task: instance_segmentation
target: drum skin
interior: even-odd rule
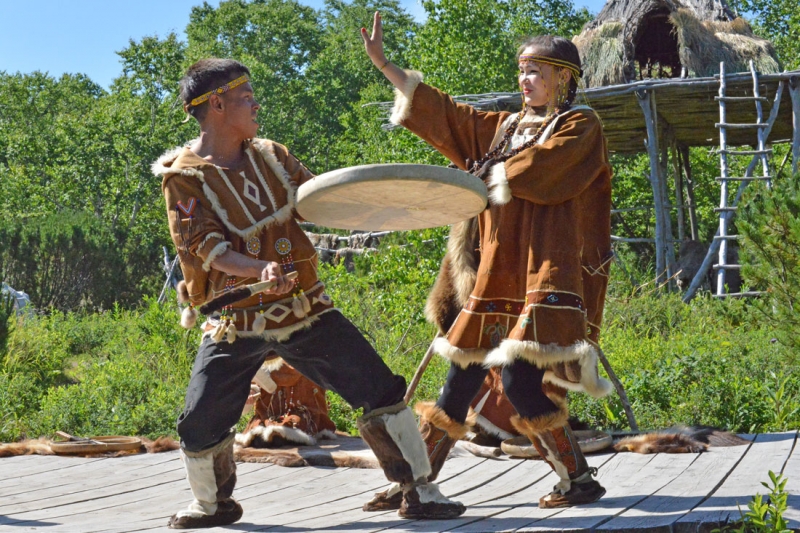
[[[344,168],[319,175],[300,186],[297,195],[297,212],[304,219],[322,226],[341,229],[372,231],[397,231],[430,228],[453,224],[475,216],[484,210],[487,204],[487,188],[481,180],[463,171],[438,166],[415,164],[378,164]]]

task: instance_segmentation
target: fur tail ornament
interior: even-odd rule
[[[226,330],[226,322],[221,319],[219,323],[213,332],[211,336],[212,340],[217,343],[221,342]]]
[[[230,320],[230,322],[226,330],[225,336],[228,343],[233,343],[236,339],[237,333],[237,329],[234,323],[235,318]]]
[[[252,324],[252,331],[257,334],[260,334],[264,332],[266,328],[266,320],[263,315],[263,312],[258,312]]]
[[[311,311],[311,305],[307,297],[302,289],[301,289],[299,294],[299,298],[302,304],[303,309],[305,314],[308,315]]]
[[[191,329],[195,326],[197,319],[198,314],[196,310],[191,304],[182,310],[180,322],[181,326],[186,329]]]
[[[306,316],[301,300],[295,295],[292,302],[292,309],[294,316],[301,319]]]

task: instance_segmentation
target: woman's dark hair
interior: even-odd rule
[[[524,51],[530,48],[534,49],[537,55],[543,56],[570,62],[582,69],[581,59],[577,48],[573,42],[567,39],[561,37],[549,35],[531,37],[524,41],[518,49],[517,54],[517,60],[522,55]],[[578,80],[573,72],[570,84],[568,99],[570,106],[576,97],[578,86]]]
[[[229,82],[244,75],[250,75],[249,69],[241,63],[232,59],[206,58],[191,65],[180,82],[180,97],[186,106],[195,98],[216,89]],[[205,116],[207,108],[205,104],[197,106],[189,106],[188,113],[200,122]]]

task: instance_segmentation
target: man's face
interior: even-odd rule
[[[227,130],[232,134],[239,136],[243,139],[248,139],[256,137],[259,124],[255,122],[260,106],[255,100],[251,83],[247,82],[240,86],[220,96],[224,104],[224,123]]]

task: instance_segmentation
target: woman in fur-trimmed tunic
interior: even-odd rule
[[[435,351],[452,362],[442,395],[436,403],[418,406],[433,465],[442,463],[452,442],[465,433],[467,409],[482,384],[489,367],[502,367],[504,391],[518,413],[511,422],[532,441],[562,479],[552,493],[539,500],[542,507],[564,506],[595,501],[606,491],[595,481],[567,425],[566,390],[578,390],[600,398],[612,389],[597,373],[597,342],[607,281],[607,267],[610,257],[610,169],[601,121],[589,107],[572,106],[581,72],[578,52],[569,40],[549,36],[532,38],[519,49],[519,81],[525,104],[520,114],[480,112],[469,106],[455,103],[449,95],[423,83],[420,72],[405,71],[385,60],[380,18],[377,12],[372,36],[361,30],[369,56],[398,90],[391,121],[410,129],[458,166],[485,180],[489,189],[489,207],[474,221],[454,226],[446,258],[427,312],[447,333],[434,344]]]

